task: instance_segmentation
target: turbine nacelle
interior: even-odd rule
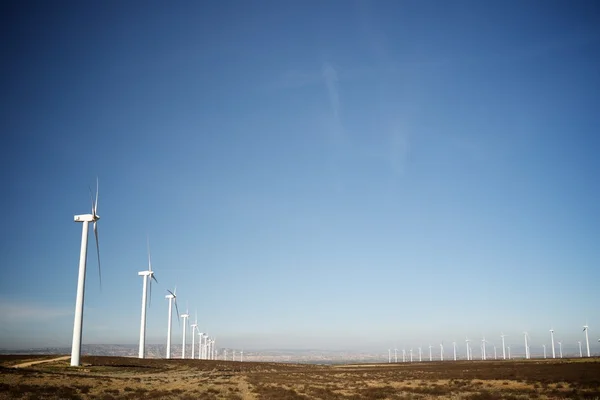
[[[142,276],[153,276],[154,272],[152,271],[141,271],[137,273],[139,274],[137,275]]]
[[[74,217],[74,221],[77,222],[95,222],[100,219],[99,215],[87,214],[83,214],[81,215],[75,215]]]

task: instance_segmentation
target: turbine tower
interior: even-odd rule
[[[186,329],[188,322],[189,315],[186,310],[186,313],[181,315],[181,317],[183,320],[183,331],[182,350],[182,359],[185,359],[186,341]]]
[[[578,341],[580,356],[581,357],[583,357],[582,350],[582,345],[581,341]]]
[[[544,359],[548,358],[546,356],[546,346],[545,344],[541,345],[543,346],[543,355]]]
[[[505,335],[502,333],[501,332],[502,346],[503,357],[504,361],[506,359],[505,342]]]
[[[93,229],[95,237],[97,250],[99,278],[101,288],[101,276],[97,221],[101,218],[97,215],[98,195],[98,180],[97,178],[96,198],[94,202],[90,188],[90,195],[92,198],[92,203],[91,214],[74,215],[74,222],[83,222],[78,276],[78,280],[74,320],[71,357],[71,366],[79,366],[80,363],[83,315],[84,298],[86,271],[88,234],[89,223],[93,221]]]
[[[562,347],[562,342],[560,341],[558,341],[559,347],[559,352],[561,360],[563,358]]]
[[[528,359],[530,358],[528,342],[528,333],[526,332],[524,332],[525,346],[525,358]]]
[[[419,358],[419,362],[422,362],[422,348],[420,347],[418,347]]]
[[[585,332],[586,341],[587,351],[587,357],[590,357],[590,350],[589,343],[588,330],[589,326],[588,328],[587,321],[586,323],[583,327],[583,331]]]
[[[152,280],[157,281],[152,270],[149,242],[148,238],[148,270],[138,272],[138,276],[142,276],[143,280],[143,290],[142,295],[141,316],[140,331],[139,350],[139,355],[138,357],[142,359],[145,358],[145,341],[146,319],[146,312],[148,301],[148,279],[150,282],[150,300],[151,298],[151,292]]]
[[[394,353],[395,363],[396,363],[398,362],[397,357],[397,348],[394,349]]]
[[[412,364],[413,360],[413,348],[410,348],[410,361]]]
[[[511,351],[510,346],[507,346],[508,354],[508,358],[510,361],[511,357]]]
[[[204,354],[203,347],[203,339],[204,333],[202,332],[198,332],[199,338],[199,343],[198,348],[199,346],[198,353],[198,359],[204,359],[203,354]]]
[[[440,361],[443,361],[444,360],[443,355],[444,350],[443,346],[443,342],[441,343],[440,344]]]
[[[430,343],[429,348],[429,358],[431,362],[432,360],[432,346]]]
[[[556,358],[555,350],[554,337],[554,329],[550,329],[551,339],[552,354],[552,358]]]
[[[453,341],[453,347],[454,361],[458,360],[457,359],[456,348],[456,343],[457,342]]]
[[[467,360],[471,360],[470,350],[470,346],[469,345],[470,341],[467,337],[465,341],[466,343],[466,352]]]
[[[486,342],[485,337],[484,336],[482,339],[482,360],[486,360]]]
[[[198,326],[197,319],[197,312],[196,310],[195,317],[195,322],[192,324],[191,325],[192,331],[191,329],[192,337],[192,341],[191,358],[194,359],[195,355],[195,331]]]
[[[391,349],[388,349],[388,363],[391,363]]]
[[[171,357],[171,339],[172,317],[172,306],[174,301],[176,309],[177,315],[177,320],[179,324],[179,315],[177,303],[176,298],[176,287],[172,293],[170,290],[166,290],[170,293],[164,297],[169,300],[168,317],[167,342],[166,357],[168,359],[172,358]]]

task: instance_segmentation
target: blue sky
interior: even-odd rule
[[[70,346],[81,232],[72,215],[90,212],[88,186],[100,181],[99,226],[102,267],[102,292],[99,287],[94,248],[89,246],[83,343],[138,343],[142,279],[136,274],[147,267],[146,236],[149,240],[157,279],[148,316],[148,343],[165,342],[167,313],[166,289],[177,287],[180,310],[198,311],[200,327],[225,347],[381,349],[486,337],[499,344],[501,330],[521,345],[521,332],[529,330],[534,346],[549,342],[548,329],[553,326],[566,345],[582,339],[581,326],[588,320],[593,348],[599,352],[600,172],[600,9],[594,1],[394,1],[128,2],[109,1],[95,4],[34,2],[3,5],[2,123],[1,162],[3,222],[0,226],[0,347]],[[175,322],[175,339],[182,332]]]

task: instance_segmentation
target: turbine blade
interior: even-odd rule
[[[174,294],[174,293],[167,289],[167,290],[172,296],[176,297]]]
[[[147,241],[148,259],[148,265],[149,271],[152,271],[151,262],[151,257],[149,241],[149,236],[147,236]]]
[[[180,326],[180,321],[179,323],[180,318],[180,314],[179,314],[177,302],[176,298],[175,297],[174,302],[176,309],[177,316],[178,326]]]
[[[154,274],[152,274],[152,278],[157,284],[158,282]]]
[[[92,215],[95,215],[94,202],[93,194],[92,193],[91,188],[92,187],[88,186],[89,190],[91,203],[91,207]]]
[[[152,279],[150,279],[149,284],[149,295],[148,300],[149,304],[147,305],[151,306],[152,290]]]
[[[99,249],[99,242],[97,226],[97,222],[95,221],[94,220],[93,229],[96,243],[97,251],[98,266],[99,280],[100,290],[102,289],[101,270],[100,258]]]
[[[98,177],[97,178],[97,183],[96,194],[96,198],[94,207],[94,211],[93,215],[96,216],[97,211],[98,199],[99,186]]]

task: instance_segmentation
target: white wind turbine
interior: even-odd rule
[[[471,359],[470,348],[470,344],[469,346],[470,341],[467,336],[465,341],[466,343],[466,352],[467,360],[471,360],[472,358]]]
[[[505,336],[502,332],[501,334],[502,344],[503,357],[504,361],[506,359],[505,342]]]
[[[391,363],[391,349],[388,349],[388,363]]]
[[[508,354],[508,358],[510,361],[511,357],[511,353],[510,346],[507,346]]]
[[[554,330],[552,327],[550,330],[551,338],[552,356],[552,358],[556,358],[555,352],[554,335]]]
[[[432,360],[432,346],[433,345],[429,344],[429,358],[431,362]]]
[[[419,362],[422,362],[422,348],[420,347],[418,347],[419,357]]]
[[[412,364],[413,360],[413,348],[410,348],[410,361]]]
[[[495,344],[493,344],[494,352],[494,360],[497,360],[497,348]]]
[[[443,343],[444,342],[440,343],[440,361],[443,361],[444,360],[443,355],[445,354],[443,354],[444,352]]]
[[[168,359],[172,358],[171,357],[171,339],[172,317],[172,306],[174,301],[176,309],[177,315],[177,320],[179,324],[179,315],[177,303],[176,287],[173,292],[166,290],[170,293],[164,297],[169,300],[168,317],[167,342],[166,357]]]
[[[560,341],[558,341],[559,347],[559,352],[561,360],[563,358],[562,347],[562,342]]]
[[[74,320],[71,357],[71,366],[79,366],[80,363],[83,315],[84,298],[86,271],[88,234],[89,223],[93,221],[93,229],[95,237],[97,250],[99,278],[101,288],[101,276],[97,222],[101,218],[97,215],[98,195],[98,181],[97,179],[96,198],[94,203],[90,187],[90,195],[92,198],[92,205],[91,214],[74,215],[74,222],[83,222],[78,276],[78,280]]]
[[[139,350],[139,358],[145,358],[145,341],[146,319],[146,312],[148,301],[148,281],[150,281],[149,285],[150,287],[150,295],[149,297],[151,302],[151,295],[152,279],[158,283],[152,269],[149,242],[148,238],[148,270],[138,272],[138,276],[142,276],[143,280],[143,290],[142,295],[141,316],[140,331]]]
[[[578,341],[580,356],[581,357],[583,357],[582,350],[582,345],[581,341]]]
[[[486,360],[486,348],[487,340],[486,342],[485,337],[483,337],[482,340],[482,345],[481,343],[482,351],[482,360]]]
[[[406,362],[406,351],[404,348],[402,351],[402,362]]]
[[[543,355],[544,359],[548,358],[546,356],[546,346],[545,344],[541,345],[543,346]]]
[[[198,332],[199,338],[198,360],[199,359],[204,359],[203,341],[204,333],[202,332]]]
[[[397,348],[394,349],[394,353],[395,363],[396,363],[398,362],[397,357]]]
[[[245,351],[241,350],[240,357],[240,362],[243,362],[243,356],[244,352]]]
[[[526,332],[524,332],[525,348],[525,358],[528,359],[530,358],[529,350],[528,339],[528,333]]]
[[[185,359],[186,341],[186,328],[188,324],[188,320],[189,316],[187,310],[185,314],[181,314],[181,318],[183,319],[183,331],[182,350],[182,359]]]
[[[586,341],[587,351],[587,357],[590,357],[590,350],[589,343],[588,330],[589,326],[588,328],[587,321],[586,323],[583,327],[583,331],[585,332]]]
[[[456,343],[457,342],[453,341],[453,349],[454,361],[458,360],[457,359],[456,348]]]
[[[190,325],[192,329],[191,334],[192,332],[192,341],[191,358],[194,359],[195,355],[195,331],[198,326],[197,319],[197,312],[196,310],[195,317],[195,321],[194,323]]]

